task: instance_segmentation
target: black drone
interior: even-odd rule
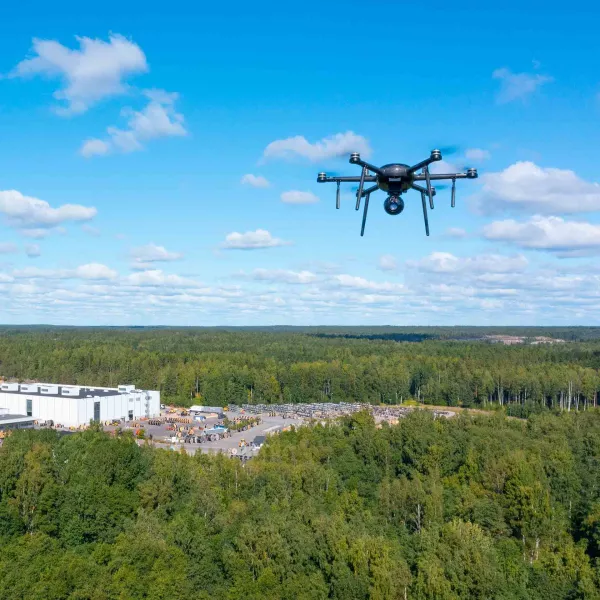
[[[426,235],[429,236],[429,230],[426,195],[429,199],[430,208],[434,209],[435,188],[431,185],[431,181],[452,180],[451,199],[451,206],[455,207],[455,191],[456,179],[468,178],[473,180],[479,176],[475,168],[468,168],[466,172],[445,174],[430,174],[429,165],[442,159],[442,152],[436,149],[431,151],[430,157],[412,166],[400,163],[388,164],[381,167],[376,167],[362,160],[359,153],[352,153],[348,162],[362,166],[361,175],[357,177],[349,176],[329,176],[324,172],[319,172],[317,182],[337,182],[336,209],[340,209],[340,182],[355,182],[359,183],[356,195],[356,210],[360,209],[361,198],[365,197],[361,233],[363,237],[365,228],[370,196],[374,192],[379,189],[389,193],[384,203],[384,210],[390,215],[399,215],[403,210],[405,205],[401,195],[411,189],[420,192],[421,196]],[[426,187],[418,186],[415,181],[426,181]],[[363,189],[366,182],[375,182],[373,186]]]

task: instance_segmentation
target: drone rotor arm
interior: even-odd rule
[[[427,194],[427,189],[421,186],[414,184],[410,187],[413,189],[420,192],[420,193],[424,193]],[[435,194],[437,193],[435,188],[433,187],[431,188],[433,196],[437,195]]]
[[[414,173],[419,170],[427,167],[434,162],[440,161],[442,158],[442,153],[438,150],[432,150],[430,156],[426,159],[409,168],[408,171],[410,173]]]
[[[353,183],[359,183],[361,178],[360,176],[347,176],[333,177],[325,176],[325,177],[317,179],[317,182],[322,183],[330,182]],[[364,180],[366,182],[374,182],[378,179],[374,176],[367,175]]]
[[[434,174],[430,173],[429,176],[430,181],[446,180],[468,178],[475,178],[465,173],[460,173],[438,174]],[[426,179],[425,174],[414,175],[413,181],[425,181]]]
[[[377,167],[361,159],[358,153],[353,153],[350,158],[349,162],[352,164],[356,164],[361,166],[369,171],[373,172],[377,174],[382,174],[381,170]]]
[[[362,194],[363,197],[369,195],[379,189],[379,185],[375,185],[363,191]]]

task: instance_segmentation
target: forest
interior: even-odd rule
[[[245,600],[342,599],[454,600],[458,599],[549,600],[600,599],[600,413],[594,410],[536,414],[525,419],[507,419],[502,413],[437,419],[428,411],[415,411],[396,425],[377,427],[368,413],[358,413],[337,424],[302,427],[270,438],[257,457],[244,464],[222,456],[194,455],[139,446],[130,434],[110,436],[95,428],[61,437],[54,430],[13,432],[0,449],[0,597],[4,600],[204,599]]]
[[[66,328],[61,327],[0,327],[0,376],[22,380],[34,380],[70,384],[114,386],[131,382],[144,389],[160,389],[163,402],[187,405],[198,403],[224,406],[228,404],[328,401],[355,401],[395,405],[412,399],[429,404],[497,409],[501,408],[518,417],[546,410],[557,412],[587,409],[597,405],[600,388],[600,328],[523,328],[427,327],[215,328]],[[532,337],[541,335],[566,341],[558,344],[505,346],[481,341],[482,335],[511,334]]]

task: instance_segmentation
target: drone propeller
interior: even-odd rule
[[[441,153],[443,157],[455,155],[462,152],[463,148],[459,145],[445,145],[447,146],[430,145],[429,147],[438,149]]]

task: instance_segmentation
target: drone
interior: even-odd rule
[[[360,236],[364,235],[370,197],[372,193],[380,189],[389,194],[384,202],[384,209],[388,215],[398,215],[404,210],[405,204],[400,196],[411,189],[420,192],[422,204],[426,235],[429,236],[429,227],[426,197],[428,197],[430,210],[434,210],[434,198],[437,190],[432,186],[431,181],[452,180],[451,197],[451,207],[455,207],[456,193],[456,179],[474,179],[478,177],[477,168],[468,168],[465,172],[444,174],[430,173],[429,165],[442,159],[442,154],[440,150],[436,149],[431,151],[430,157],[412,166],[401,163],[387,164],[381,167],[377,167],[362,160],[359,153],[352,153],[348,162],[361,166],[362,171],[360,176],[329,176],[324,172],[318,173],[317,182],[337,182],[336,209],[340,209],[340,183],[353,182],[358,184],[356,195],[356,211],[360,209],[361,199],[365,198]],[[364,184],[368,182],[376,184],[364,190]],[[417,181],[425,181],[426,187],[416,184]]]

